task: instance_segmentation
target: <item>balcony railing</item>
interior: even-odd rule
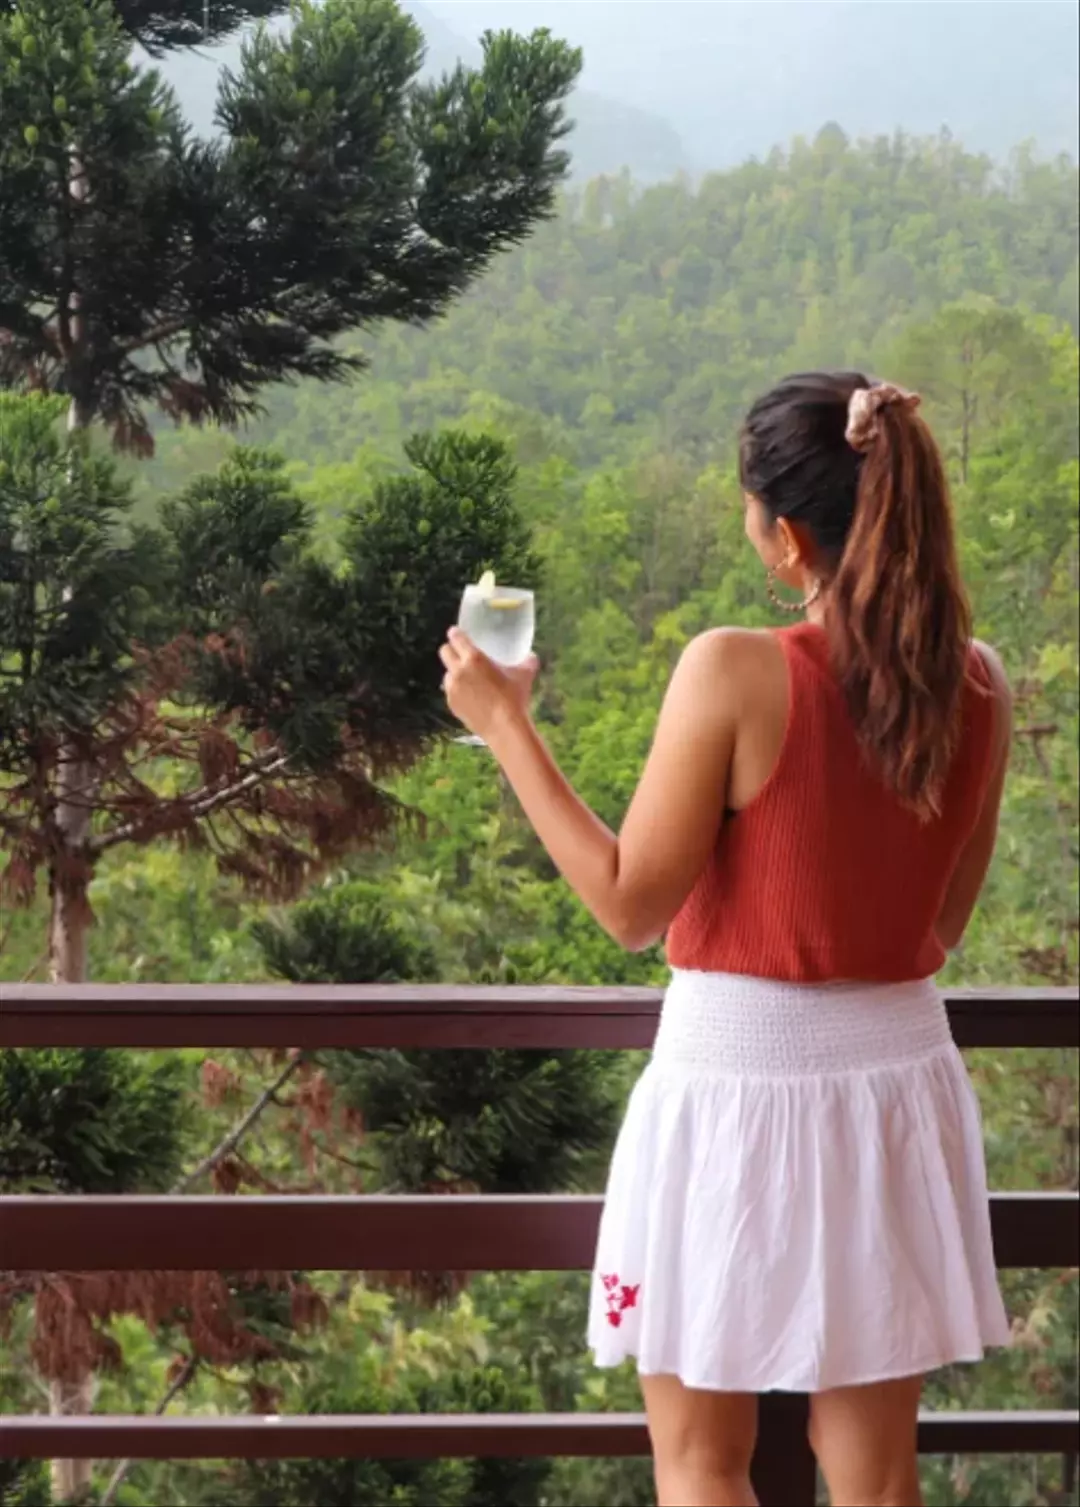
[[[6,1270],[149,1270],[270,1269],[379,1271],[430,1268],[433,1249],[447,1271],[586,1270],[591,1264],[601,1200],[588,1196],[130,1197],[19,1197],[0,1198],[0,1263]],[[644,1048],[652,1043],[661,996],[653,990],[569,988],[93,986],[78,988],[0,985],[0,1046],[456,1048]],[[643,1454],[649,1445],[640,1415],[539,1414],[466,1416],[142,1417],[0,1417],[0,1458],[145,1458],[608,1456]],[[1080,1047],[1080,998],[1076,989],[955,992],[947,998],[954,1034],[961,1047]],[[923,1453],[1080,1453],[1080,1425],[1076,1411],[984,1413],[928,1412],[920,1419],[919,1448]],[[992,1195],[993,1238],[999,1267],[1071,1268],[1080,1264],[1077,1193],[1021,1192]],[[810,1507],[815,1498],[815,1466],[806,1439],[806,1398],[774,1393],[764,1399],[754,1476],[763,1507]]]

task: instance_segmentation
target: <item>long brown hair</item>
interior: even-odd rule
[[[832,660],[862,745],[889,787],[924,820],[939,813],[945,781],[960,738],[971,632],[970,610],[960,577],[948,487],[940,451],[913,398],[857,373],[817,373],[789,377],[752,406],[744,427],[741,446],[741,483],[772,515],[802,523],[814,542],[825,595],[825,622]]]

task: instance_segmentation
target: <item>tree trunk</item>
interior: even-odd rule
[[[88,895],[90,868],[86,845],[91,829],[91,814],[96,785],[94,765],[81,756],[75,739],[68,737],[60,744],[57,767],[55,821],[59,843],[50,868],[51,911],[49,937],[49,974],[51,982],[81,984],[87,981],[87,936],[91,916]],[[68,430],[72,432],[88,427],[89,417],[76,400],[72,400],[68,414]],[[83,197],[83,185],[76,165],[72,175],[72,197]],[[78,325],[77,315],[72,324]]]
[[[90,804],[93,786],[93,771],[68,743],[61,749],[57,791],[56,821],[63,843],[51,871],[51,910],[49,940],[49,976],[52,983],[81,984],[87,980],[87,939],[91,916],[88,897],[89,867],[83,848],[90,829]],[[52,1496],[56,1503],[78,1502],[88,1494],[92,1478],[91,1460],[56,1460],[51,1463]],[[58,1416],[87,1413],[92,1410],[96,1383],[90,1370],[73,1382],[50,1381],[49,1388],[50,1414]]]
[[[965,389],[962,400],[961,463],[961,482],[966,486],[969,476],[972,428],[973,429],[975,401],[971,394]]]
[[[88,895],[90,864],[85,848],[91,825],[91,807],[95,785],[93,766],[82,759],[71,743],[65,741],[60,750],[56,797],[55,821],[60,839],[60,851],[54,857],[50,872],[51,910],[49,936],[49,978],[52,983],[83,984],[88,976],[87,941],[91,915]]]
[[[961,353],[961,364],[963,372],[961,396],[961,483],[966,486],[968,481],[972,436],[975,414],[976,399],[973,387],[973,372],[975,360],[974,350],[969,340],[965,341]]]
[[[56,1504],[78,1502],[88,1499],[92,1478],[92,1462],[88,1460],[55,1460],[50,1465],[52,1498]],[[89,1373],[74,1383],[54,1381],[49,1383],[49,1408],[51,1416],[63,1416],[89,1413],[93,1408],[95,1385],[93,1374]]]
[[[91,915],[88,894],[91,867],[84,847],[90,834],[95,779],[93,765],[81,757],[74,740],[66,739],[59,748],[55,819],[60,844],[50,870],[51,909],[49,935],[49,975],[51,983],[85,984],[88,972],[87,944]],[[92,1460],[56,1460],[50,1463],[52,1494],[57,1503],[77,1502],[89,1497],[92,1480]],[[50,1413],[55,1416],[84,1414],[92,1411],[96,1384],[92,1370],[72,1382],[50,1381],[49,1388]],[[85,174],[76,151],[72,151],[68,193],[77,204],[88,196]],[[84,335],[78,293],[72,290],[69,305],[72,342],[79,345]],[[90,416],[77,399],[71,400],[67,426],[71,433],[89,426]]]

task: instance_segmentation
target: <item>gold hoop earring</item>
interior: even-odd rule
[[[780,611],[790,614],[797,614],[807,610],[821,597],[822,585],[820,579],[816,580],[807,596],[803,600],[794,602],[786,601],[779,595],[776,584],[778,573],[778,567],[769,567],[766,576],[766,590],[772,604]]]

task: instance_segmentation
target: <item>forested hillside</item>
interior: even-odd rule
[[[459,416],[492,400],[514,405],[550,426],[557,451],[584,465],[667,447],[686,462],[717,459],[728,451],[743,406],[782,369],[822,363],[882,367],[907,326],[930,319],[949,303],[983,297],[1041,315],[1075,331],[1078,322],[1076,167],[1068,158],[1044,163],[1023,150],[1001,166],[943,137],[921,142],[900,137],[853,144],[832,127],[761,162],[707,177],[698,189],[679,181],[639,190],[627,178],[599,179],[568,199],[562,217],[540,231],[434,330],[394,332],[365,344],[371,376],[351,389],[282,391],[253,437],[277,444],[294,461],[309,466],[351,458],[359,446],[373,446],[392,458],[409,430]],[[160,471],[144,473],[148,487],[189,472],[204,440],[163,438]]]
[[[970,986],[1060,983],[1077,980],[1078,500],[1078,250],[1076,162],[1018,153],[997,164],[947,138],[850,141],[833,128],[729,172],[641,189],[627,177],[594,179],[434,328],[385,330],[360,343],[369,371],[349,386],[276,388],[246,440],[281,453],[289,485],[312,510],[319,550],[340,560],[348,513],[379,506],[380,484],[404,471],[408,435],[446,425],[503,439],[518,466],[513,492],[543,567],[537,595],[544,728],[581,794],[616,823],[634,785],[669,670],[686,639],[709,624],[772,622],[758,561],[746,545],[734,463],[738,419],[752,396],[790,369],[852,365],[918,387],[948,457],[978,632],[1000,647],[1017,692],[1017,732],[999,849],[987,895],[947,978]],[[342,861],[291,911],[253,901],[203,853],[150,844],[106,859],[92,890],[91,976],[100,979],[404,978],[592,983],[660,981],[660,955],[624,956],[600,934],[551,871],[483,750],[442,743],[391,788],[426,824],[403,823],[389,848]],[[451,1093],[430,1062],[332,1057],[310,1069],[218,1176],[218,1188],[518,1186],[531,1174],[554,1186],[593,1187],[634,1064],[560,1058],[546,1065],[488,1063]],[[180,1406],[343,1411],[376,1407],[632,1407],[633,1379],[592,1373],[582,1352],[585,1283],[575,1277],[482,1278],[464,1288],[384,1288],[320,1278],[292,1310],[320,1322],[259,1365],[244,1348],[191,1369]],[[230,1469],[136,1465],[116,1489],[118,1503],[295,1504],[643,1504],[652,1498],[642,1462],[416,1469],[328,1463]],[[1000,1187],[1077,1187],[1076,1063],[1063,1053],[982,1054],[973,1064],[985,1112],[992,1183]],[[1075,1273],[1013,1273],[1006,1286],[1019,1349],[980,1368],[935,1380],[930,1401],[974,1408],[1077,1406]],[[224,1052],[209,1063],[183,1057],[181,1162],[194,1167],[281,1067]],[[151,1329],[130,1314],[108,1320],[114,1366],[103,1377],[100,1406],[123,1411],[153,1407],[187,1364],[189,1332]],[[940,1461],[926,1467],[930,1502],[1076,1503],[1076,1484],[1061,1461]],[[143,521],[233,452],[232,436],[160,425],[152,463],[126,462]],[[45,898],[0,927],[0,978],[41,977]],[[0,1408],[37,1407],[32,1384],[11,1367],[0,1379]],[[515,1124],[529,1125],[542,1171],[525,1174],[510,1151]],[[472,1108],[491,1101],[507,1105],[495,1142],[480,1144]],[[26,1356],[33,1323],[27,1306],[13,1309],[12,1355]],[[543,1083],[558,1101],[545,1119]]]

